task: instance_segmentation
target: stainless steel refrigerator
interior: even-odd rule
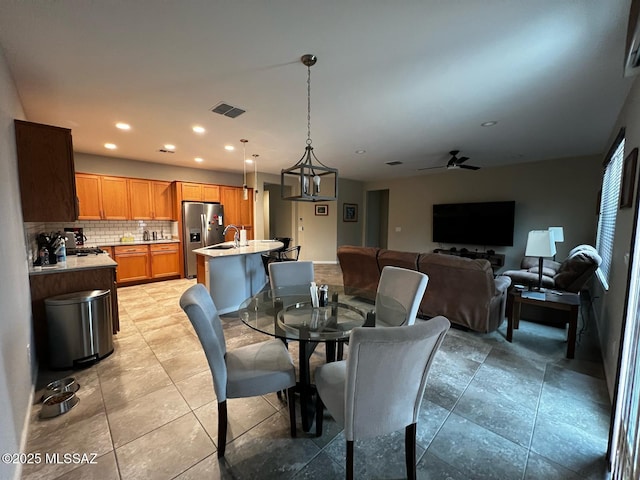
[[[224,228],[223,213],[223,206],[218,203],[183,202],[182,212],[184,240],[185,244],[184,253],[184,260],[185,276],[192,278],[196,276],[196,256],[193,252],[193,250],[224,242],[224,237],[222,233]]]

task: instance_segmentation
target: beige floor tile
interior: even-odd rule
[[[131,370],[116,376],[111,376],[105,379],[100,379],[104,399],[107,411],[110,411],[121,404],[165,387],[173,383],[162,366],[157,362],[149,366],[140,368],[136,365],[132,365]]]
[[[58,454],[62,456],[69,453],[81,453],[103,455],[113,449],[106,414],[100,413],[91,417],[68,425],[64,428],[52,430],[45,436],[37,438],[30,438],[27,445],[26,451],[40,453],[43,457],[47,454]],[[34,465],[25,465],[23,471],[23,479],[28,480],[51,478],[55,478],[75,468],[78,465],[59,463],[48,463],[44,462]]]
[[[103,381],[111,377],[127,373],[138,368],[145,368],[159,363],[157,358],[149,346],[135,350],[128,350],[125,348],[119,348],[115,350],[113,354],[108,357],[97,364],[97,370],[100,376]]]
[[[210,369],[205,355],[201,348],[198,345],[198,350],[196,350],[166,359],[161,362],[168,375],[169,375],[173,382],[178,382],[186,379],[201,372],[210,371]]]
[[[117,449],[116,454],[122,478],[127,479],[143,480],[147,479],[154,480],[170,479],[184,472],[198,462],[215,452],[215,446],[193,414],[189,413],[182,417]],[[176,440],[180,444],[189,448],[176,448]]]
[[[191,336],[182,336],[161,344],[155,345],[152,349],[159,361],[165,361],[171,358],[185,354],[192,353],[197,351],[202,352],[202,347],[198,339]]]
[[[213,386],[213,382],[211,373],[209,369],[204,371],[176,383],[176,386],[192,409],[196,409],[206,404],[216,400],[216,396]]]
[[[143,331],[142,334],[149,346],[153,347],[167,342],[183,336],[192,336],[191,332],[180,323],[175,324],[162,327],[153,330]]]
[[[108,416],[114,446],[117,448],[189,412],[190,408],[173,384],[120,405],[119,407],[109,411]]]
[[[150,318],[142,320],[137,320],[134,322],[137,329],[143,334],[157,329],[166,327],[174,325],[182,325],[184,321],[183,315],[175,314],[170,315],[164,315],[153,318]]]
[[[112,451],[93,460],[89,460],[93,463],[87,463],[80,466],[71,471],[64,474],[55,480],[120,480],[120,477],[115,457],[115,453]]]
[[[227,443],[236,438],[277,412],[273,406],[262,397],[248,397],[250,398],[228,399],[227,404],[228,425],[227,436]],[[217,445],[218,425],[218,408],[217,401],[213,401],[195,410],[194,412],[208,433],[214,440]]]
[[[211,480],[220,480],[233,478],[232,475],[221,469],[219,461],[216,454],[213,454],[198,463],[185,472],[175,478],[175,480],[200,480],[204,479]]]
[[[137,306],[133,307],[127,307],[126,310],[130,317],[135,321],[147,319],[151,319],[166,315],[170,313],[175,313],[172,311],[166,311],[158,307],[158,302],[152,299],[150,303]]]

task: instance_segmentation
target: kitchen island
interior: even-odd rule
[[[111,290],[113,331],[114,335],[119,329],[119,320],[116,281],[116,271],[117,263],[106,254],[92,254],[85,256],[68,256],[66,262],[42,267],[29,266],[29,276],[31,295],[33,329],[36,355],[40,364],[46,364],[48,355],[48,335],[45,303],[45,299],[54,296],[90,290]]]
[[[207,287],[220,315],[236,311],[242,302],[258,293],[267,284],[267,278],[262,261],[261,254],[282,248],[284,243],[273,240],[253,240],[248,242],[248,246],[233,247],[233,242],[228,242],[199,249],[193,250],[197,257],[197,275],[198,283],[202,283]]]

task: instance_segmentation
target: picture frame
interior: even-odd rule
[[[315,215],[318,216],[328,216],[328,204],[316,204],[315,207]]]
[[[619,209],[631,208],[633,203],[637,159],[638,155],[638,149],[636,146],[624,160],[622,181],[621,186],[620,205]]]
[[[345,203],[343,206],[343,222],[358,222],[358,204]]]

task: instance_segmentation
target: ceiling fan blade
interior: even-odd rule
[[[419,168],[416,170],[420,171],[434,169],[446,168],[446,166],[437,166],[433,167],[429,167]]]
[[[469,160],[469,157],[464,156],[457,159],[456,164],[460,165],[461,164],[467,160]]]
[[[465,165],[460,165],[458,164],[457,166],[462,169],[474,170],[478,170],[482,167],[475,166]]]

